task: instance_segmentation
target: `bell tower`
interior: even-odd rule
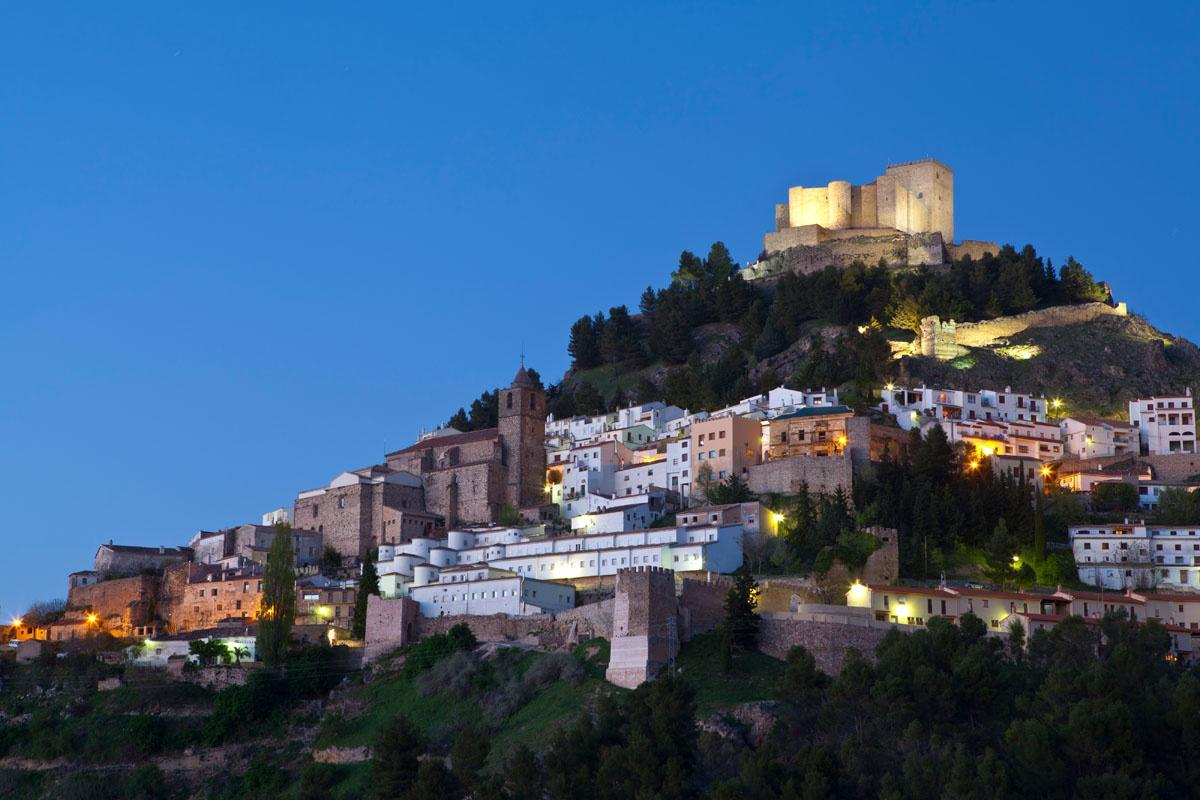
[[[505,501],[517,509],[540,505],[544,501],[545,459],[545,393],[531,378],[522,364],[510,386],[499,391],[499,433],[502,443],[506,476]]]

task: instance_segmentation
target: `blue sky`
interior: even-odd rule
[[[636,300],[646,284],[662,285],[683,248],[702,250],[721,238],[742,262],[754,258],[788,185],[871,180],[887,162],[934,155],[955,169],[958,237],[1031,243],[1058,263],[1073,254],[1157,325],[1198,340],[1196,256],[1197,10],[1189,5],[1054,7],[1050,4],[528,4],[285,4],[28,4],[0,9],[0,422],[1,614],[19,611],[34,599],[65,596],[67,571],[89,567],[97,543],[184,544],[193,532],[249,521],[346,469],[370,464],[514,373],[520,350],[548,378],[564,371],[567,327],[582,313]]]

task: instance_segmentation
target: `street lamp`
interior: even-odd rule
[[[98,623],[98,615],[94,613],[88,613],[85,617],[87,624],[94,625]]]

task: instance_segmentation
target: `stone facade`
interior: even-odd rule
[[[894,231],[912,234],[937,232],[947,242],[954,241],[953,200],[953,171],[933,158],[887,165],[884,174],[868,185],[852,186],[848,181],[833,181],[823,187],[790,187],[788,193],[788,203],[776,206],[776,234],[798,229],[815,228],[830,232],[860,229]],[[772,250],[773,234],[768,234],[764,244],[766,250]]]
[[[276,528],[272,525],[247,524],[215,532],[200,531],[190,541],[194,562],[205,564],[216,564],[225,562],[232,567],[239,558],[264,564],[275,536]],[[295,566],[306,566],[318,563],[322,554],[322,534],[318,531],[293,528],[291,533]]]
[[[862,581],[871,584],[884,584],[891,583],[899,577],[899,570],[898,533],[895,529],[876,526],[865,530],[877,538],[880,547],[869,556],[862,570]]]
[[[416,603],[407,598],[384,599],[373,595],[368,598],[367,627],[364,660],[370,662],[401,646],[431,635],[443,634],[456,624],[466,624],[480,642],[495,642],[533,639],[539,647],[552,648],[597,637],[611,638],[614,600],[610,599],[555,614],[512,616],[500,614],[485,616],[452,615],[430,618],[421,616]]]
[[[904,460],[907,456],[912,434],[896,426],[876,423],[866,416],[856,416],[847,420],[846,424],[849,440],[849,451],[855,469],[861,468],[870,462],[880,462],[887,456],[896,461]]]
[[[102,576],[119,577],[135,575],[142,572],[159,572],[168,565],[186,561],[192,557],[190,549],[182,547],[151,547],[120,545],[115,544],[111,540],[98,548],[94,561],[94,571]]]
[[[749,468],[748,484],[751,491],[760,495],[772,493],[783,494],[796,494],[805,483],[810,491],[830,494],[840,487],[849,494],[852,487],[853,461],[849,455],[836,456],[798,456],[772,461]]]
[[[674,571],[656,567],[639,567],[619,570],[617,576],[610,658],[606,678],[609,682],[628,688],[634,688],[644,682],[653,679],[657,672],[673,660],[678,653],[679,639]]]
[[[687,641],[700,634],[716,629],[725,619],[724,604],[729,591],[733,586],[733,582],[726,578],[714,576],[707,580],[687,577],[680,581],[680,593],[678,599],[679,627],[681,641]]]
[[[767,447],[768,459],[772,461],[798,456],[833,456],[842,454],[849,441],[847,427],[848,420],[854,416],[853,410],[845,406],[806,408],[772,418],[767,424]]]
[[[296,527],[315,531],[323,537],[323,542],[345,557],[362,558],[373,548],[400,535],[402,514],[407,511],[422,511],[425,507],[425,491],[418,476],[382,464],[340,474],[327,487],[301,492],[295,501],[294,518]]]
[[[126,637],[144,633],[146,628],[153,628],[156,617],[161,579],[155,576],[137,576],[107,580],[84,585],[70,583],[66,607],[72,612],[97,615],[97,627],[116,636]]]
[[[430,437],[387,455],[387,466],[419,476],[425,488],[425,509],[443,516],[448,526],[494,522],[502,504],[508,503],[518,510],[540,506],[544,500],[543,488],[545,477],[545,393],[536,386],[522,367],[509,387],[498,390],[499,427],[463,433],[457,432]]]
[[[215,566],[188,563],[170,566],[164,573],[159,615],[165,619],[168,632],[172,634],[212,628],[227,620],[244,620],[248,622],[256,620],[262,595],[262,574],[257,565],[231,570]]]

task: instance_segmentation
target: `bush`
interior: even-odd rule
[[[559,680],[574,684],[581,682],[586,676],[586,671],[583,664],[578,659],[571,655],[563,653],[555,653],[542,656],[536,659],[525,673],[523,680],[524,685],[532,690]]]
[[[420,693],[427,696],[441,692],[447,692],[462,696],[469,692],[478,671],[478,661],[471,653],[460,650],[438,661],[431,667],[418,675],[415,681],[415,686]]]

